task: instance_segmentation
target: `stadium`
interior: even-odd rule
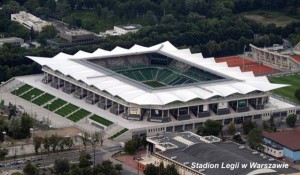
[[[135,45],[129,49],[117,47],[111,51],[99,49],[92,53],[80,51],[73,55],[61,53],[51,58],[28,56],[28,58],[36,62],[42,66],[43,75],[40,81],[52,88],[70,95],[99,109],[102,119],[89,121],[93,124],[102,127],[105,122],[116,123],[126,129],[127,135],[152,135],[165,132],[188,130],[194,130],[208,119],[218,120],[224,125],[234,122],[240,125],[245,119],[260,120],[270,117],[270,113],[279,113],[281,117],[286,116],[291,113],[300,113],[298,108],[269,97],[269,91],[288,85],[271,84],[265,76],[257,77],[251,72],[242,72],[239,67],[230,67],[224,62],[217,63],[214,58],[203,58],[202,53],[191,53],[189,49],[178,49],[168,42],[164,42],[150,47]],[[24,83],[19,83],[17,91],[27,92]],[[71,120],[75,122],[83,118],[79,116],[78,120]],[[39,82],[35,80],[31,86]],[[89,113],[98,113],[94,110]],[[72,106],[67,110],[72,110]],[[281,108],[286,108],[283,112]],[[28,98],[32,101],[37,100]],[[122,136],[123,132],[118,134]]]

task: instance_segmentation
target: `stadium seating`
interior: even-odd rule
[[[183,72],[190,67],[190,66],[184,63],[174,60],[173,59],[171,63],[168,67],[171,69],[173,69],[180,72]]]
[[[149,65],[149,60],[147,56],[143,55],[140,55],[136,56],[128,56],[127,59],[130,65],[129,66],[133,68],[138,67],[145,67]]]
[[[215,75],[211,73],[194,67],[190,67],[184,74],[195,79],[199,81],[207,81],[221,79],[223,78],[217,75]]]
[[[121,69],[127,68],[129,66],[127,66],[124,58],[114,58],[110,59],[106,59],[108,66],[108,68],[116,70]]]

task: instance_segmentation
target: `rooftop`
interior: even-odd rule
[[[132,30],[136,30],[142,28],[142,26],[138,24],[129,24],[125,25],[120,25],[116,27],[118,27],[128,31]]]
[[[74,30],[70,30],[62,31],[62,33],[67,33],[65,34],[73,36],[82,35],[93,34],[93,33],[86,30],[80,29],[72,29]]]
[[[156,147],[163,151],[165,150],[179,148],[185,148],[191,145],[204,142],[209,143],[219,142],[222,140],[214,136],[207,136],[203,137],[191,132],[181,132],[179,133],[165,133],[162,135],[150,137],[147,138],[147,141],[152,143],[156,145]]]
[[[0,42],[8,42],[16,40],[24,40],[22,38],[14,37],[8,37],[4,38],[0,38]]]
[[[201,170],[202,173],[209,174],[236,175],[247,174],[256,170],[260,168],[250,168],[249,165],[252,162],[256,162],[259,164],[270,164],[268,163],[277,164],[282,164],[279,162],[266,155],[258,153],[258,152],[251,150],[232,142],[221,142],[210,144],[212,143],[199,142],[201,143],[194,144],[184,149],[171,149],[163,152],[159,152],[158,155],[162,155],[179,163],[184,164],[189,167],[192,167],[192,162],[203,164],[207,163],[221,165],[222,163],[227,164],[237,164],[235,163],[244,164],[248,164],[247,168],[241,168],[241,166],[232,170],[228,168],[209,168],[205,169],[201,168],[194,168],[197,170]],[[271,168],[279,173],[290,173],[297,172],[297,170],[292,168],[285,169],[283,168],[279,169],[275,169]],[[266,172],[272,172],[270,169]]]
[[[191,53],[189,49],[178,49],[167,41],[151,47],[146,47],[135,45],[129,49],[118,47],[110,51],[99,49],[92,53],[88,53],[83,51],[79,51],[74,55],[70,55],[61,53],[51,58],[28,56],[31,59],[44,67],[46,67],[79,81],[79,80],[91,87],[94,87],[133,104],[144,105],[166,105],[176,101],[183,102],[188,102],[192,100],[199,99],[203,100],[215,97],[226,97],[235,94],[241,94],[245,95],[249,93],[258,91],[265,92],[282,87],[288,86],[285,85],[270,83],[265,76],[259,77],[255,77],[252,72],[242,72],[238,67],[230,67],[225,63],[216,63],[214,58],[203,58],[202,53]],[[194,84],[177,87],[173,87],[165,89],[161,89],[155,90],[143,87],[135,82],[131,81],[127,78],[121,77],[118,73],[112,74],[112,73],[83,62],[88,59],[111,58],[118,58],[128,56],[145,54],[147,53],[158,53],[179,61],[193,66],[202,70],[228,78],[229,80],[225,82],[215,82],[204,84]],[[116,65],[120,64],[122,60],[111,59]]]
[[[288,148],[292,150],[300,150],[300,128],[295,129],[283,131],[270,133],[265,132],[264,134],[263,132],[263,136]]]

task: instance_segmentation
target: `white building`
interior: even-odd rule
[[[108,35],[114,36],[119,35],[123,35],[129,33],[135,33],[139,30],[140,30],[142,26],[138,24],[128,24],[126,25],[114,26],[114,29],[112,30],[107,30],[105,34]]]
[[[22,46],[20,45],[24,44],[24,40],[21,38],[13,37],[10,37],[6,38],[0,38],[0,46],[1,48],[4,43],[8,43],[12,45],[13,46]]]
[[[35,31],[41,32],[43,28],[44,27],[48,25],[52,25],[52,24],[41,19],[29,13],[27,13],[24,11],[20,11],[19,13],[15,14],[11,14],[11,20],[19,23],[28,29],[34,28],[32,29]]]

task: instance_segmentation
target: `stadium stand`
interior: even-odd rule
[[[221,77],[208,72],[194,67],[190,67],[184,74],[195,79],[199,81],[207,81],[221,79],[223,78]]]
[[[143,55],[138,55],[140,56],[128,56],[127,59],[130,65],[130,67],[134,68],[137,67],[145,67],[149,66],[149,58],[147,56]]]
[[[190,66],[184,63],[174,60],[172,60],[172,61],[169,65],[168,67],[171,69],[173,69],[180,72],[183,72],[189,68]]]
[[[107,60],[107,64],[109,67],[109,68],[114,70],[123,69],[128,67],[128,65],[126,65],[125,58],[114,58],[110,59],[105,59]]]

